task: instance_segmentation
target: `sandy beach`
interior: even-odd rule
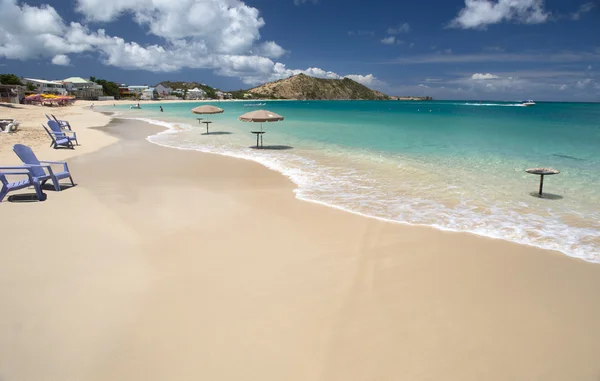
[[[10,148],[17,142],[29,143],[41,159],[67,160],[77,186],[57,192],[48,189],[46,202],[2,202],[0,209],[3,223],[0,256],[0,379],[9,381],[120,380],[307,380],[331,381],[400,380],[505,381],[509,380],[596,381],[600,378],[600,266],[550,251],[472,235],[384,222],[295,199],[291,180],[256,163],[221,156],[161,147],[147,142],[145,138],[161,129],[138,121],[119,120],[79,106],[51,109],[34,106],[0,107],[1,115],[21,120],[21,132],[0,136],[0,161],[6,166],[20,163]],[[82,145],[73,150],[52,150],[40,125],[49,111],[70,121]]]

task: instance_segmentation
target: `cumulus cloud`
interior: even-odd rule
[[[259,29],[266,23],[259,15],[258,9],[249,6],[238,0],[208,0],[204,1],[190,0],[164,1],[166,0],[77,0],[77,9],[89,21],[107,22],[112,21],[124,14],[130,14],[138,25],[147,28],[151,34],[167,39],[190,38],[203,41],[209,50],[227,54],[239,54],[248,51],[260,37]]]
[[[490,80],[499,79],[500,77],[496,75],[494,75],[490,73],[482,74],[484,73],[474,73],[471,77],[471,79],[476,80]]]
[[[387,37],[382,39],[381,42],[383,44],[390,45],[395,44],[396,40],[396,37],[394,36],[389,36]]]
[[[273,41],[268,41],[261,44],[257,49],[255,53],[263,56],[276,59],[279,58],[287,53],[286,50]]]
[[[302,70],[287,69],[285,65],[274,61],[288,52],[274,41],[261,42],[259,30],[265,23],[257,10],[238,0],[180,0],[176,1],[154,0],[77,0],[77,10],[90,22],[109,22],[121,17],[130,16],[134,22],[151,34],[159,37],[159,42],[145,45],[116,36],[109,36],[104,29],[91,30],[87,25],[74,22],[67,24],[52,6],[44,5],[35,7],[12,0],[0,0],[0,57],[11,59],[51,59],[55,65],[69,65],[70,56],[83,53],[97,53],[104,64],[125,69],[134,69],[158,72],[172,72],[185,68],[213,70],[218,75],[236,77],[249,85],[287,77],[299,73],[326,78],[344,78],[339,74],[317,68]],[[365,83],[384,84],[371,75],[353,75]]]
[[[492,24],[497,24],[503,22],[514,22],[528,24],[544,23],[549,19],[550,15],[544,8],[544,0],[539,0],[465,0],[465,7],[460,11],[458,15],[449,25],[450,27],[466,29],[482,29]]]
[[[404,23],[396,27],[392,27],[388,28],[387,33],[391,35],[394,35],[402,33],[406,33],[410,32],[411,28],[409,24],[408,23]]]
[[[55,56],[54,56],[51,61],[54,65],[67,66],[70,64],[70,60],[68,56],[64,54],[59,54]]]
[[[572,13],[569,17],[573,20],[579,20],[583,14],[587,13],[594,9],[596,5],[592,2],[589,2],[582,4],[577,11]]]

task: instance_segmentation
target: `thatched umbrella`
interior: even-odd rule
[[[261,123],[261,131],[250,131],[257,135],[257,149],[259,146],[259,135],[262,147],[262,135],[265,133],[262,129],[262,122],[272,122],[283,121],[284,117],[275,113],[271,112],[267,110],[258,110],[249,112],[239,117],[239,121],[250,122],[256,122]]]
[[[223,113],[225,111],[224,110],[215,106],[209,105],[203,105],[190,110],[195,114],[199,114],[206,115]],[[207,120],[200,123],[206,123],[207,135],[209,131],[208,125],[213,122]]]
[[[540,175],[540,180],[539,191],[538,193],[540,197],[543,197],[542,193],[543,189],[544,177],[546,175],[553,175],[558,174],[561,172],[557,170],[552,168],[532,168],[530,169],[526,169],[526,172],[531,174]]]

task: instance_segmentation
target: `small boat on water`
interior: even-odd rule
[[[525,106],[534,106],[536,103],[532,100],[525,100],[527,101],[523,101],[522,105]]]
[[[264,106],[267,104],[265,103],[254,103],[250,104],[246,104],[243,106],[248,107],[259,107]]]

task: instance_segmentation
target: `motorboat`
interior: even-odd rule
[[[259,107],[264,106],[267,104],[265,103],[254,103],[250,104],[246,104],[243,106],[248,107]]]
[[[532,100],[527,100],[522,103],[523,106],[534,106],[536,103]]]

